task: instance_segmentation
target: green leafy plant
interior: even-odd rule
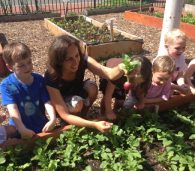
[[[106,27],[104,27],[100,28],[95,26],[91,23],[85,20],[85,18],[81,16],[76,16],[72,17],[68,17],[63,20],[57,20],[53,18],[49,20],[56,24],[56,25],[69,32],[79,39],[84,41],[88,44],[98,44],[103,43],[110,42],[110,32],[106,25]],[[129,38],[126,38],[119,33],[114,33],[114,39],[113,41],[127,40]]]
[[[121,69],[125,70],[129,73],[132,71],[136,68],[141,66],[141,62],[139,61],[135,61],[137,60],[132,61],[132,59],[126,54],[125,54],[121,57],[123,57],[122,65],[120,65]]]
[[[195,25],[195,17],[191,14],[193,13],[187,13],[187,15],[182,17],[181,20],[183,22]]]
[[[192,13],[187,13],[187,14],[181,17],[181,21],[185,23],[187,23],[195,25],[195,18]],[[164,14],[156,11],[156,13],[155,11],[152,15],[159,18],[163,18],[164,16]]]
[[[73,126],[72,129],[61,134],[57,139],[49,138],[46,140],[38,140],[35,144],[33,148],[28,148],[20,145],[15,147],[11,147],[4,150],[0,149],[0,170],[4,171],[15,170],[13,171],[32,170],[46,170],[50,171],[67,170],[75,171],[79,170],[90,171],[95,168],[107,171],[120,171],[130,170],[134,171],[143,170],[155,170],[153,165],[158,165],[164,170],[183,171],[187,170],[192,171],[195,169],[195,164],[194,143],[195,135],[188,133],[190,129],[194,128],[193,120],[194,116],[189,117],[189,113],[177,110],[168,112],[162,114],[163,116],[153,117],[154,113],[147,111],[142,112],[134,110],[119,110],[117,115],[124,115],[121,119],[113,125],[112,129],[108,132],[103,134],[95,130],[84,128],[80,128]],[[149,163],[150,156],[155,163]],[[165,119],[165,115],[172,119]],[[185,116],[184,120],[181,116]],[[174,126],[178,124],[180,126]]]
[[[153,13],[153,15],[159,18],[163,18],[165,16],[161,13],[156,11],[156,12]]]

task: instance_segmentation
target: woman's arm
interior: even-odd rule
[[[116,67],[110,68],[107,67],[102,65],[92,58],[90,57],[88,57],[88,69],[93,73],[100,76],[100,77],[111,80],[115,80],[119,78],[123,75],[124,75],[124,71],[119,68],[118,65]]]
[[[53,88],[49,86],[47,86],[48,91],[50,95],[51,101],[53,105],[57,112],[63,120],[72,125],[74,125],[82,127],[88,127],[95,128],[102,132],[108,131],[111,127],[112,124],[108,122],[102,121],[98,122],[92,121],[87,120],[82,118],[68,113],[68,109],[63,99],[59,90],[55,88]]]
[[[10,117],[13,119],[16,126],[16,127],[21,135],[22,138],[31,138],[35,133],[35,132],[31,130],[26,128],[22,121],[20,114],[20,113],[16,104],[11,104],[7,105],[7,107]]]

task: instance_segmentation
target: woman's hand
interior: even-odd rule
[[[186,84],[184,84],[180,86],[180,89],[181,93],[185,94],[189,94],[190,92],[190,87]]]
[[[101,132],[105,132],[109,131],[113,124],[109,122],[105,121],[97,121],[99,122],[95,122],[95,128],[99,130]]]

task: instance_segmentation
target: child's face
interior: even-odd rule
[[[172,57],[177,58],[185,51],[186,43],[185,41],[180,38],[178,38],[174,40],[175,41],[171,43],[171,42],[166,45],[167,47],[168,54]]]
[[[29,77],[31,75],[33,68],[32,61],[30,57],[29,57],[25,59],[24,59],[14,63],[14,64],[11,68],[11,69],[17,76],[21,78],[21,77],[24,78]]]
[[[63,67],[63,71],[65,71],[69,73],[75,73],[78,69],[80,61],[80,55],[78,49],[76,45],[71,45],[69,48],[68,46],[67,55],[64,61]]]
[[[166,72],[153,72],[152,80],[153,84],[157,85],[161,85],[166,84],[169,79],[171,78],[172,74],[170,74]]]

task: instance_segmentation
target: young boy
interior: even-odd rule
[[[172,84],[173,88],[179,91],[184,94],[190,93],[189,92],[189,87],[184,81],[184,72],[186,71],[187,67],[185,60],[185,56],[184,53],[186,45],[186,35],[182,31],[178,29],[174,29],[174,30],[168,32],[165,36],[165,48],[163,53],[159,55],[162,56],[167,55],[171,57],[175,60],[176,66],[175,72],[174,72],[172,81],[177,84]]]
[[[15,125],[20,134],[22,138],[29,138],[33,136],[33,135],[37,133],[50,131],[54,128],[56,119],[55,112],[53,107],[49,101],[49,96],[45,86],[43,77],[40,75],[32,72],[33,68],[31,58],[31,52],[29,48],[25,44],[21,43],[12,43],[5,46],[3,53],[3,57],[7,66],[13,73],[3,80],[1,84],[2,102],[3,105],[7,106],[8,111],[11,118],[10,121],[10,125]],[[45,114],[45,108],[49,116],[49,122]]]
[[[153,61],[152,70],[152,74],[153,74],[152,78],[152,82],[145,99],[145,103],[147,104],[156,103],[168,100],[171,94],[171,81],[172,75],[175,70],[175,62],[171,57],[167,56],[161,56],[157,58]]]

